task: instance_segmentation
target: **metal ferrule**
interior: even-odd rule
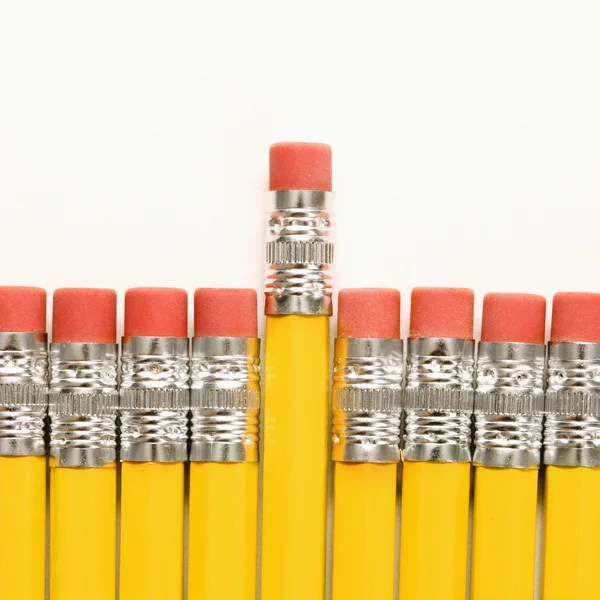
[[[118,391],[117,386],[117,370],[118,348],[117,344],[93,343],[52,343],[50,347],[50,365],[51,369],[49,403],[50,425],[50,453],[52,463],[59,467],[87,468],[102,467],[116,460]]]
[[[600,467],[600,343],[563,342],[549,345],[548,354],[546,401],[546,416],[544,432],[544,463],[548,465],[580,467]]]
[[[258,462],[260,395],[260,340],[256,338],[226,337],[195,337],[192,341],[191,382],[191,445],[190,460],[198,462]]]
[[[477,382],[474,407],[475,417],[475,450],[473,460],[474,464],[487,467],[528,469],[539,467],[542,442],[542,425],[544,406],[545,345],[541,344],[498,342],[480,342],[477,363]]]
[[[403,372],[403,342],[399,339],[371,339],[337,338],[335,342],[335,351],[332,402],[332,459],[339,462],[386,463],[398,462],[400,458],[401,399]]]
[[[334,193],[316,190],[287,190],[270,192],[268,198],[266,257],[267,268],[265,286],[265,315],[332,315],[332,282],[330,270],[333,260],[334,247],[332,236],[334,223],[333,210]]]
[[[474,383],[474,341],[454,338],[422,338],[408,340],[406,387],[404,397],[404,407],[405,415],[403,460],[437,462],[470,462],[471,418],[473,411]]]
[[[20,333],[0,332],[0,456],[43,456],[46,452],[44,440],[44,421],[47,413],[48,371],[47,338],[45,333]]]
[[[187,417],[190,406],[189,338],[167,337],[123,337],[122,346],[120,399],[121,447],[120,461],[169,463],[185,461],[187,457],[188,425]]]

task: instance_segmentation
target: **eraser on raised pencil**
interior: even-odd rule
[[[200,288],[194,292],[194,335],[198,337],[246,337],[250,338],[257,337],[257,294],[254,289]]]
[[[489,293],[484,296],[483,306],[481,342],[510,342],[534,344],[544,344],[545,336],[546,299],[542,296],[532,294],[516,293]]]
[[[270,190],[315,190],[330,191],[332,187],[332,154],[330,145],[319,143],[283,142],[274,144],[270,147]]]
[[[400,338],[400,293],[397,289],[383,288],[357,288],[355,289],[342,289],[338,296],[338,337],[349,338]]]
[[[87,288],[61,288],[55,290],[53,298],[52,331],[52,342],[57,343],[76,342],[99,343],[116,343],[116,292],[111,289]]]
[[[474,292],[468,288],[418,287],[413,289],[411,297],[410,338],[448,338],[473,339],[474,301]]]
[[[137,336],[164,337],[188,337],[188,299],[186,290],[177,288],[145,287],[127,289],[125,296],[124,336],[128,337]]]
[[[552,309],[551,342],[555,343],[564,342],[585,342],[596,343],[600,342],[600,293],[560,292],[554,295]]]
[[[46,309],[47,295],[44,289],[36,287],[14,286],[0,286],[0,332],[29,332],[34,333],[46,331]]]

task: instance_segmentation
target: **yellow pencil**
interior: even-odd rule
[[[332,600],[363,600],[367,598],[390,600],[394,598],[394,554],[397,464],[399,460],[400,427],[403,357],[400,336],[400,294],[396,289],[341,289],[339,296],[338,338],[335,343],[334,382],[332,397],[333,422],[332,433],[332,457],[335,466],[334,493],[333,569]]]
[[[0,287],[0,598],[15,600],[44,600],[45,593],[46,521],[46,476],[47,464],[44,437],[44,420],[47,413],[48,364],[46,326],[46,293],[44,289],[27,287]]]
[[[250,289],[198,289],[195,293],[195,336],[192,341],[191,388],[192,421],[191,426],[189,528],[188,600],[256,600],[258,480],[258,432],[260,401],[259,370],[260,341],[257,337],[257,293]]]
[[[600,294],[582,293],[557,293],[553,299],[551,341],[548,351],[545,430],[544,435],[544,463],[546,467],[544,509],[544,542],[542,592],[542,600],[574,600],[582,598],[600,598],[600,512],[600,449],[597,442],[600,429],[600,381],[598,377],[600,366]]]
[[[106,289],[64,288],[55,290],[53,305],[53,341],[50,352],[51,375],[50,382],[50,584],[50,600],[113,600],[116,596],[116,513],[117,491],[116,464],[116,425],[118,402],[117,381],[116,292]]]
[[[407,353],[407,381],[405,395],[405,431],[404,435],[399,589],[401,600],[464,600],[466,594],[470,479],[471,418],[473,407],[474,365],[473,318],[473,291],[459,288],[415,288],[412,293],[410,336]]]
[[[291,144],[275,144],[271,149],[271,189],[268,221],[266,301],[265,405],[262,528],[262,600],[321,600],[325,597],[329,366],[329,317],[332,313],[330,267],[333,259],[332,224],[331,163],[331,149],[323,144]]]
[[[479,344],[475,404],[476,423],[474,456],[475,478],[471,581],[471,600],[531,600],[534,596],[538,473],[540,461],[542,434],[542,416],[544,408],[545,330],[546,301],[544,297],[528,294],[491,294],[484,296],[481,343]]]
[[[181,600],[183,592],[184,530],[184,468],[187,455],[189,396],[189,345],[187,325],[187,294],[184,290],[169,288],[134,288],[127,290],[125,298],[125,336],[122,343],[120,405],[121,427],[121,521],[120,600]]]

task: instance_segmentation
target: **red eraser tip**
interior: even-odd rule
[[[195,291],[194,298],[194,335],[200,337],[257,337],[257,292],[252,289],[200,288]]]
[[[188,300],[187,293],[184,289],[172,288],[161,288],[141,287],[128,289],[125,295],[125,306],[124,333],[125,337],[138,336],[163,337],[188,337]]]
[[[600,342],[600,294],[594,293],[561,292],[554,295],[552,310],[551,342],[555,343],[564,342],[587,342],[596,343]]]
[[[332,155],[330,145],[318,143],[283,142],[274,144],[270,147],[270,190],[315,190],[330,191],[332,187]]]
[[[338,337],[347,338],[400,338],[400,293],[397,289],[381,288],[358,288],[356,289],[344,289],[339,292],[338,299]]]
[[[76,342],[101,343],[116,343],[116,292],[111,289],[83,288],[63,288],[55,290],[53,298],[52,333],[53,343]]]
[[[483,307],[481,340],[488,342],[513,342],[535,344],[545,344],[545,329],[546,301],[544,297],[532,294],[510,293],[489,293],[484,296]]]
[[[463,288],[449,288],[419,287],[413,289],[411,297],[410,338],[446,338],[473,339],[474,301],[474,293],[471,289]]]
[[[46,331],[46,292],[43,288],[15,286],[1,286],[0,291],[0,332],[27,332],[34,333]]]

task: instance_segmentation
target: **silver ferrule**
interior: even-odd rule
[[[477,466],[526,469],[539,467],[542,443],[542,425],[544,406],[545,345],[541,344],[498,342],[480,342],[478,351],[476,388],[474,408],[475,416],[475,448],[473,461]]]
[[[50,347],[50,365],[51,369],[49,403],[50,427],[50,452],[52,464],[59,467],[86,468],[102,467],[116,460],[118,391],[117,386],[117,370],[118,348],[117,344],[93,343],[52,343]]]
[[[258,462],[260,395],[260,340],[256,338],[226,337],[195,337],[192,341],[191,382],[191,441],[190,460],[197,462]]]
[[[0,456],[43,456],[46,452],[44,438],[44,421],[47,413],[48,399],[48,370],[47,337],[45,333],[22,333],[0,332]]]
[[[405,422],[403,460],[437,462],[470,462],[471,426],[474,392],[474,341],[454,338],[422,338],[408,340],[406,387],[404,397]]]
[[[294,314],[331,316],[332,312],[332,288],[331,267],[333,262],[334,246],[332,237],[334,224],[333,207],[334,196],[332,192],[313,190],[270,191],[268,198],[269,205],[267,219],[266,261],[267,267],[265,286],[265,315],[289,315]]]
[[[120,461],[169,463],[185,461],[187,457],[188,425],[187,419],[190,406],[189,338],[167,337],[125,337],[122,342],[120,400],[121,444]]]
[[[403,342],[399,339],[370,339],[338,338],[335,342],[335,352],[332,399],[332,459],[339,462],[386,463],[398,462],[400,458],[401,395],[404,363],[403,358]]]
[[[600,467],[600,343],[563,342],[549,345],[548,354],[544,439],[544,463],[548,465],[578,467]]]

